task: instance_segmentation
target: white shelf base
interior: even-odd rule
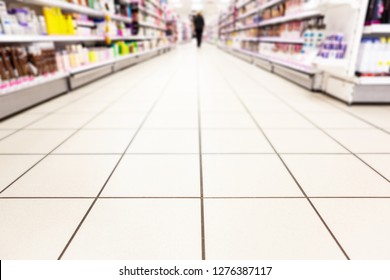
[[[380,86],[385,85],[390,86],[390,76],[385,76],[387,77],[362,77],[356,78],[356,83],[359,85],[363,85]],[[390,92],[390,87],[389,89],[389,94]]]
[[[390,35],[390,24],[374,24],[376,25],[366,26],[364,29],[363,33],[366,35],[386,34]]]
[[[299,64],[295,62],[286,61],[281,59],[278,59],[244,50],[240,49],[230,49],[226,47],[222,46],[220,48],[227,52],[231,53],[236,56],[250,63],[254,63],[260,67],[283,77],[310,90],[314,90],[316,91],[320,90],[319,86],[322,78],[322,74],[314,68],[306,65]]]

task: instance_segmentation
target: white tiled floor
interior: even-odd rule
[[[192,44],[95,82],[0,123],[0,259],[309,259],[390,259],[390,106],[348,106],[323,95],[309,92],[279,77],[248,64],[209,46],[198,50]]]

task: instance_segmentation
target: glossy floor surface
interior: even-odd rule
[[[390,106],[349,106],[318,93],[313,93],[207,45],[198,50],[191,44],[76,90],[0,123],[0,259],[300,259],[390,259]]]

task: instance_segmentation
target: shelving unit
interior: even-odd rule
[[[269,36],[248,36],[239,34],[251,29],[259,30],[273,26],[300,20],[324,17],[323,13],[318,6],[311,6],[293,13],[288,13],[274,18],[259,20],[253,23],[249,23],[245,20],[250,16],[254,17],[253,22],[257,16],[278,5],[283,4],[287,0],[271,0],[251,9],[241,10],[242,14],[237,13],[247,5],[252,4],[254,0],[250,1],[245,1],[241,4],[235,6],[235,2],[233,0],[230,16],[224,17],[219,21],[220,33],[219,39],[229,43],[228,49],[233,48],[232,54],[241,58],[262,68],[284,77],[311,90],[320,90],[322,75],[315,67],[282,57],[250,51],[237,47],[242,42],[280,44],[301,45],[305,44],[303,38],[297,38]]]
[[[0,35],[0,44],[25,44],[45,42],[53,43],[59,46],[63,46],[69,43],[84,43],[88,45],[107,42],[106,36],[113,42],[118,41],[152,41],[144,46],[152,46],[153,41],[154,48],[143,51],[117,57],[114,59],[88,64],[75,68],[63,73],[59,73],[36,78],[29,82],[24,82],[18,86],[13,85],[12,88],[7,88],[0,90],[0,119],[1,119],[54,97],[84,85],[102,77],[108,75],[166,52],[172,49],[173,45],[169,44],[160,45],[161,40],[165,38],[165,34],[161,32],[166,30],[164,15],[164,11],[157,2],[148,1],[161,11],[161,15],[140,6],[140,11],[155,18],[159,24],[155,24],[150,22],[139,21],[137,26],[153,30],[158,30],[157,36],[154,35],[150,36],[141,34],[130,36],[118,36],[114,35],[99,36],[52,35]],[[42,7],[46,6],[59,8],[63,11],[81,14],[85,15],[91,18],[105,18],[108,16],[113,21],[119,21],[128,24],[134,24],[132,18],[108,13],[103,11],[98,11],[91,8],[56,0],[16,0],[17,3]],[[76,21],[77,25],[87,27],[95,27],[94,21]],[[129,1],[123,0],[120,4],[130,4]]]
[[[239,4],[233,0],[228,12],[219,19],[219,45],[221,49],[241,58],[262,68],[275,73],[312,90],[324,92],[350,104],[355,103],[390,103],[390,76],[380,77],[357,77],[356,72],[361,39],[365,37],[377,36],[390,37],[390,24],[380,24],[368,26],[364,26],[369,0],[318,0],[301,7],[295,11],[291,11],[283,15],[269,19],[264,19],[256,16],[267,10],[288,0],[271,0],[260,5],[253,7],[249,10],[243,8],[255,1],[244,1]],[[347,48],[344,59],[325,59],[310,57],[303,63],[297,60],[278,57],[278,53],[271,55],[267,52],[249,51],[237,46],[250,46],[263,43],[278,44],[301,45],[305,46],[305,40],[301,38],[294,38],[266,36],[254,36],[254,30],[260,30],[285,23],[323,16],[328,34],[343,34]],[[253,19],[247,20],[251,15]],[[250,37],[246,34],[250,31]]]
[[[25,109],[31,107],[44,101],[84,85],[102,77],[116,72],[128,67],[136,64],[158,55],[162,54],[172,49],[172,45],[159,48],[139,53],[132,54],[107,61],[83,66],[79,68],[70,70],[68,73],[59,73],[45,77],[40,77],[33,82],[24,84],[22,87],[16,87],[9,91],[0,94],[0,119],[1,119]]]

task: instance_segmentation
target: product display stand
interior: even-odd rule
[[[328,10],[326,19],[328,27],[332,30],[345,33],[349,41],[349,50],[345,59],[340,61],[317,61],[317,67],[323,71],[324,75],[322,90],[331,95],[350,104],[357,103],[386,103],[390,102],[390,76],[377,76],[357,77],[356,74],[359,61],[359,51],[361,47],[361,41],[365,38],[386,36],[386,38],[390,36],[390,24],[376,24],[369,26],[365,26],[365,22],[369,0],[357,0],[348,2],[344,1],[344,5],[339,5],[337,9],[330,7]],[[344,16],[345,20],[345,24],[335,24],[339,18]],[[377,56],[377,52],[372,52],[369,56]],[[345,14],[349,15],[345,18]]]
[[[380,57],[380,52],[390,51],[390,24],[373,24],[365,27],[369,0],[315,0],[307,1],[295,10],[285,11],[280,15],[276,14],[280,4],[291,5],[294,1],[282,0],[256,1],[258,0],[233,1],[228,11],[221,15],[219,23],[219,47],[238,57],[292,81],[311,90],[324,92],[350,104],[355,103],[385,103],[390,102],[390,68],[385,66],[386,62],[390,66],[390,61]],[[373,62],[383,65],[381,74],[370,70],[359,77],[359,71],[358,66],[361,60],[362,41],[366,39],[375,38],[377,43],[380,37],[384,42],[380,48],[378,43],[366,51],[366,56],[377,57],[379,62]],[[313,27],[312,21],[321,22],[312,33],[316,36],[321,33],[322,43],[304,55],[309,41],[304,31]],[[301,24],[299,37],[295,34],[290,36],[296,24]],[[301,50],[294,55],[290,55],[295,46]],[[287,49],[286,44],[290,48],[284,54],[282,50]],[[303,22],[310,22],[304,29]],[[264,15],[272,15],[271,18],[264,18]],[[279,35],[274,35],[276,29]],[[362,64],[369,64],[365,60]]]
[[[159,10],[159,14],[140,6],[139,12],[145,15],[149,14],[161,24],[156,24],[139,20],[138,27],[157,31],[161,36],[138,35],[130,36],[110,36],[110,41],[114,42],[119,41],[155,41],[157,46],[153,48],[117,57],[113,59],[88,64],[73,68],[68,71],[38,77],[32,81],[13,86],[4,91],[0,91],[0,119],[4,118],[49,99],[84,85],[102,77],[116,72],[171,50],[173,44],[165,44],[159,45],[160,40],[166,40],[165,35],[165,21],[164,10],[157,2],[148,0],[151,4]],[[60,46],[71,43],[103,44],[108,39],[104,36],[48,35],[8,35],[0,34],[0,44],[23,44],[45,42],[50,42]],[[95,10],[91,8],[56,0],[17,0],[17,2],[38,7],[42,7],[46,6],[59,8],[65,11],[77,13],[96,18],[105,18],[107,13]],[[118,15],[110,14],[109,16],[112,20],[120,22],[129,23],[133,22],[133,19]],[[120,4],[129,5],[135,1],[126,1],[122,0]]]

